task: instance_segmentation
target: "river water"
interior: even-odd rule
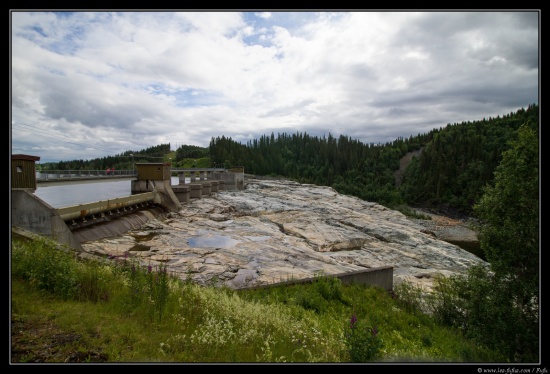
[[[123,197],[131,195],[131,180],[82,183],[72,184],[66,184],[62,183],[45,186],[38,185],[35,195],[53,207],[58,208],[82,204]],[[179,178],[176,176],[171,178],[171,185],[179,185]],[[186,183],[190,182],[188,177]]]

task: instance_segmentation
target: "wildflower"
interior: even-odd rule
[[[366,326],[363,322],[359,323],[356,316],[354,314],[350,320],[350,329],[344,333],[344,335],[350,356],[351,362],[368,362],[373,360],[377,357],[383,345],[382,341],[378,336],[378,328],[375,326]]]
[[[373,337],[376,337],[378,333],[377,327],[375,325],[373,328],[372,326],[371,333]]]
[[[353,314],[350,320],[350,328],[352,329],[354,328],[357,321],[357,317],[354,315]]]

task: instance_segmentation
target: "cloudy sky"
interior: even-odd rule
[[[312,136],[345,135],[366,143],[391,142],[397,138],[426,133],[434,128],[506,114],[539,102],[540,11],[404,12],[280,12],[189,11],[167,12],[36,12],[11,10],[11,153],[39,156],[42,162],[97,158],[169,143],[173,150],[182,145],[208,146],[212,138],[224,136],[243,143],[266,134],[306,132]]]

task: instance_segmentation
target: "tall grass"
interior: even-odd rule
[[[342,285],[339,279],[318,274],[313,283],[242,291],[213,286],[204,287],[172,276],[164,266],[154,267],[130,257],[109,258],[104,261],[79,259],[74,251],[61,248],[55,243],[45,239],[30,241],[14,236],[12,240],[12,316],[27,321],[46,319],[63,331],[80,334],[78,342],[67,343],[67,348],[82,352],[101,351],[100,357],[109,362],[197,362],[206,363],[223,362],[238,363],[261,362],[394,362],[398,361],[443,362],[498,362],[502,359],[489,350],[478,346],[461,336],[460,331],[438,325],[430,316],[419,311],[412,301],[404,301],[380,288],[360,285]],[[31,351],[25,360],[33,360]],[[88,355],[91,361],[99,355]],[[407,296],[412,299],[413,291]]]

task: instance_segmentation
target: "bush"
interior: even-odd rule
[[[12,275],[29,282],[34,288],[51,292],[61,297],[66,300],[74,298],[78,292],[78,282],[76,268],[76,259],[69,252],[56,248],[52,241],[45,239],[40,239],[34,244],[22,241],[17,243],[12,246],[12,261],[14,265],[12,269]]]
[[[350,357],[350,361],[356,363],[373,361],[378,355],[383,345],[382,339],[378,335],[378,330],[376,326],[371,326],[363,321],[359,321],[355,315],[352,315],[349,324],[345,329],[345,334],[344,334]]]

